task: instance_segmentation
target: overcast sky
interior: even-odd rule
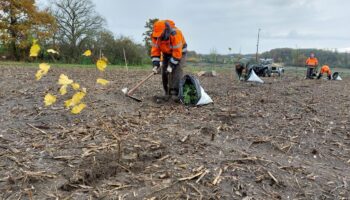
[[[209,53],[212,48],[223,54],[229,53],[227,48],[231,47],[233,52],[252,53],[256,52],[257,32],[261,27],[260,51],[266,51],[275,48],[289,47],[294,48],[304,48],[337,49],[341,51],[350,51],[350,28],[349,24],[350,16],[350,0],[344,0],[178,0],[174,1],[164,0],[93,0],[99,13],[106,19],[108,29],[117,35],[124,35],[129,36],[141,44],[145,22],[150,18],[171,19],[175,21],[176,26],[182,30],[187,41],[190,50],[194,50],[201,53]],[[47,0],[38,0],[38,5],[47,5]]]

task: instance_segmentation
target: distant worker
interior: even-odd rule
[[[311,53],[309,58],[306,60],[305,64],[307,68],[307,72],[306,77],[308,79],[313,79],[314,77],[314,71],[316,67],[317,69],[319,62],[318,64],[318,59],[316,58],[314,53]]]
[[[161,68],[162,70],[162,82],[165,93],[167,98],[170,98],[173,94],[173,96],[177,96],[179,91],[179,82],[183,75],[183,67],[185,63],[187,50],[187,45],[184,37],[181,31],[177,28],[172,20],[160,20],[155,22],[153,27],[153,31],[151,36],[152,42],[151,54],[153,66],[153,71],[158,74]],[[161,55],[163,56],[161,61]]]
[[[323,65],[317,78],[318,79],[320,79],[323,75],[325,73],[327,74],[328,80],[331,80],[331,71],[328,65]]]
[[[245,58],[239,58],[235,63],[235,70],[239,80],[247,80],[248,72],[249,60]]]

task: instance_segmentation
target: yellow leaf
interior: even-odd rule
[[[42,70],[38,70],[36,74],[35,75],[37,81],[41,79],[44,74]]]
[[[37,81],[41,79],[44,74],[45,76],[48,72],[50,68],[50,65],[46,64],[47,63],[43,63],[39,65],[39,69],[35,75]]]
[[[109,82],[110,81],[100,78],[98,78],[96,82],[99,84],[103,85],[107,85]]]
[[[86,93],[82,92],[78,92],[74,94],[71,100],[68,105],[69,106],[67,107],[74,106],[80,103],[83,98],[85,97]]]
[[[46,63],[43,63],[39,64],[40,71],[41,69],[44,73],[45,76],[48,72],[50,68],[50,65]]]
[[[67,76],[63,74],[61,74],[59,78],[59,80],[58,84],[63,85],[68,85],[73,83],[73,80],[69,79],[68,76]]]
[[[74,106],[71,111],[72,114],[79,114],[86,106],[86,104],[82,103],[81,104]]]
[[[88,57],[92,55],[92,54],[91,50],[87,50],[82,54],[87,57]]]
[[[65,107],[67,108],[71,107],[72,101],[72,99],[68,99],[70,100],[66,100],[65,103]]]
[[[50,53],[54,54],[58,54],[60,53],[53,49],[48,49],[47,52]]]
[[[80,89],[80,85],[77,83],[72,83],[71,85],[74,90],[79,90]]]
[[[30,49],[30,57],[37,57],[39,53],[41,48],[40,47],[38,44],[34,43],[33,44]]]
[[[97,68],[101,71],[104,71],[107,66],[107,63],[105,59],[102,58],[98,60],[96,64]]]
[[[56,101],[56,97],[55,96],[51,94],[47,94],[44,99],[45,105],[45,106],[49,106],[55,103]]]
[[[67,92],[67,86],[69,85],[62,85],[60,89],[61,90],[59,90],[61,95],[65,95]]]

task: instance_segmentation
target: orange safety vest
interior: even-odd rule
[[[323,66],[322,67],[320,71],[320,74],[328,73],[326,74],[331,75],[331,71],[329,67],[330,66],[325,65]]]
[[[173,22],[169,20],[171,26],[170,27],[170,35],[168,39],[166,40],[162,40],[161,37],[156,37],[158,38],[153,37],[154,33],[152,35],[152,44],[151,53],[152,61],[159,61],[162,53],[165,54],[170,55],[174,58],[180,61],[183,55],[187,50],[187,45],[184,37],[181,31],[177,28]],[[165,20],[164,23],[166,22]]]
[[[306,61],[306,65],[313,68],[316,67],[317,67],[318,63],[318,59],[317,58],[313,58],[309,57]]]

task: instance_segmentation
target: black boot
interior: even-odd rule
[[[180,101],[178,94],[179,94],[179,90],[177,89],[171,89],[170,92],[170,94],[172,101],[176,102],[174,103],[179,103]]]
[[[154,96],[154,101],[157,103],[163,103],[167,102],[171,99],[171,95],[170,95],[164,94],[166,95],[158,95]]]

